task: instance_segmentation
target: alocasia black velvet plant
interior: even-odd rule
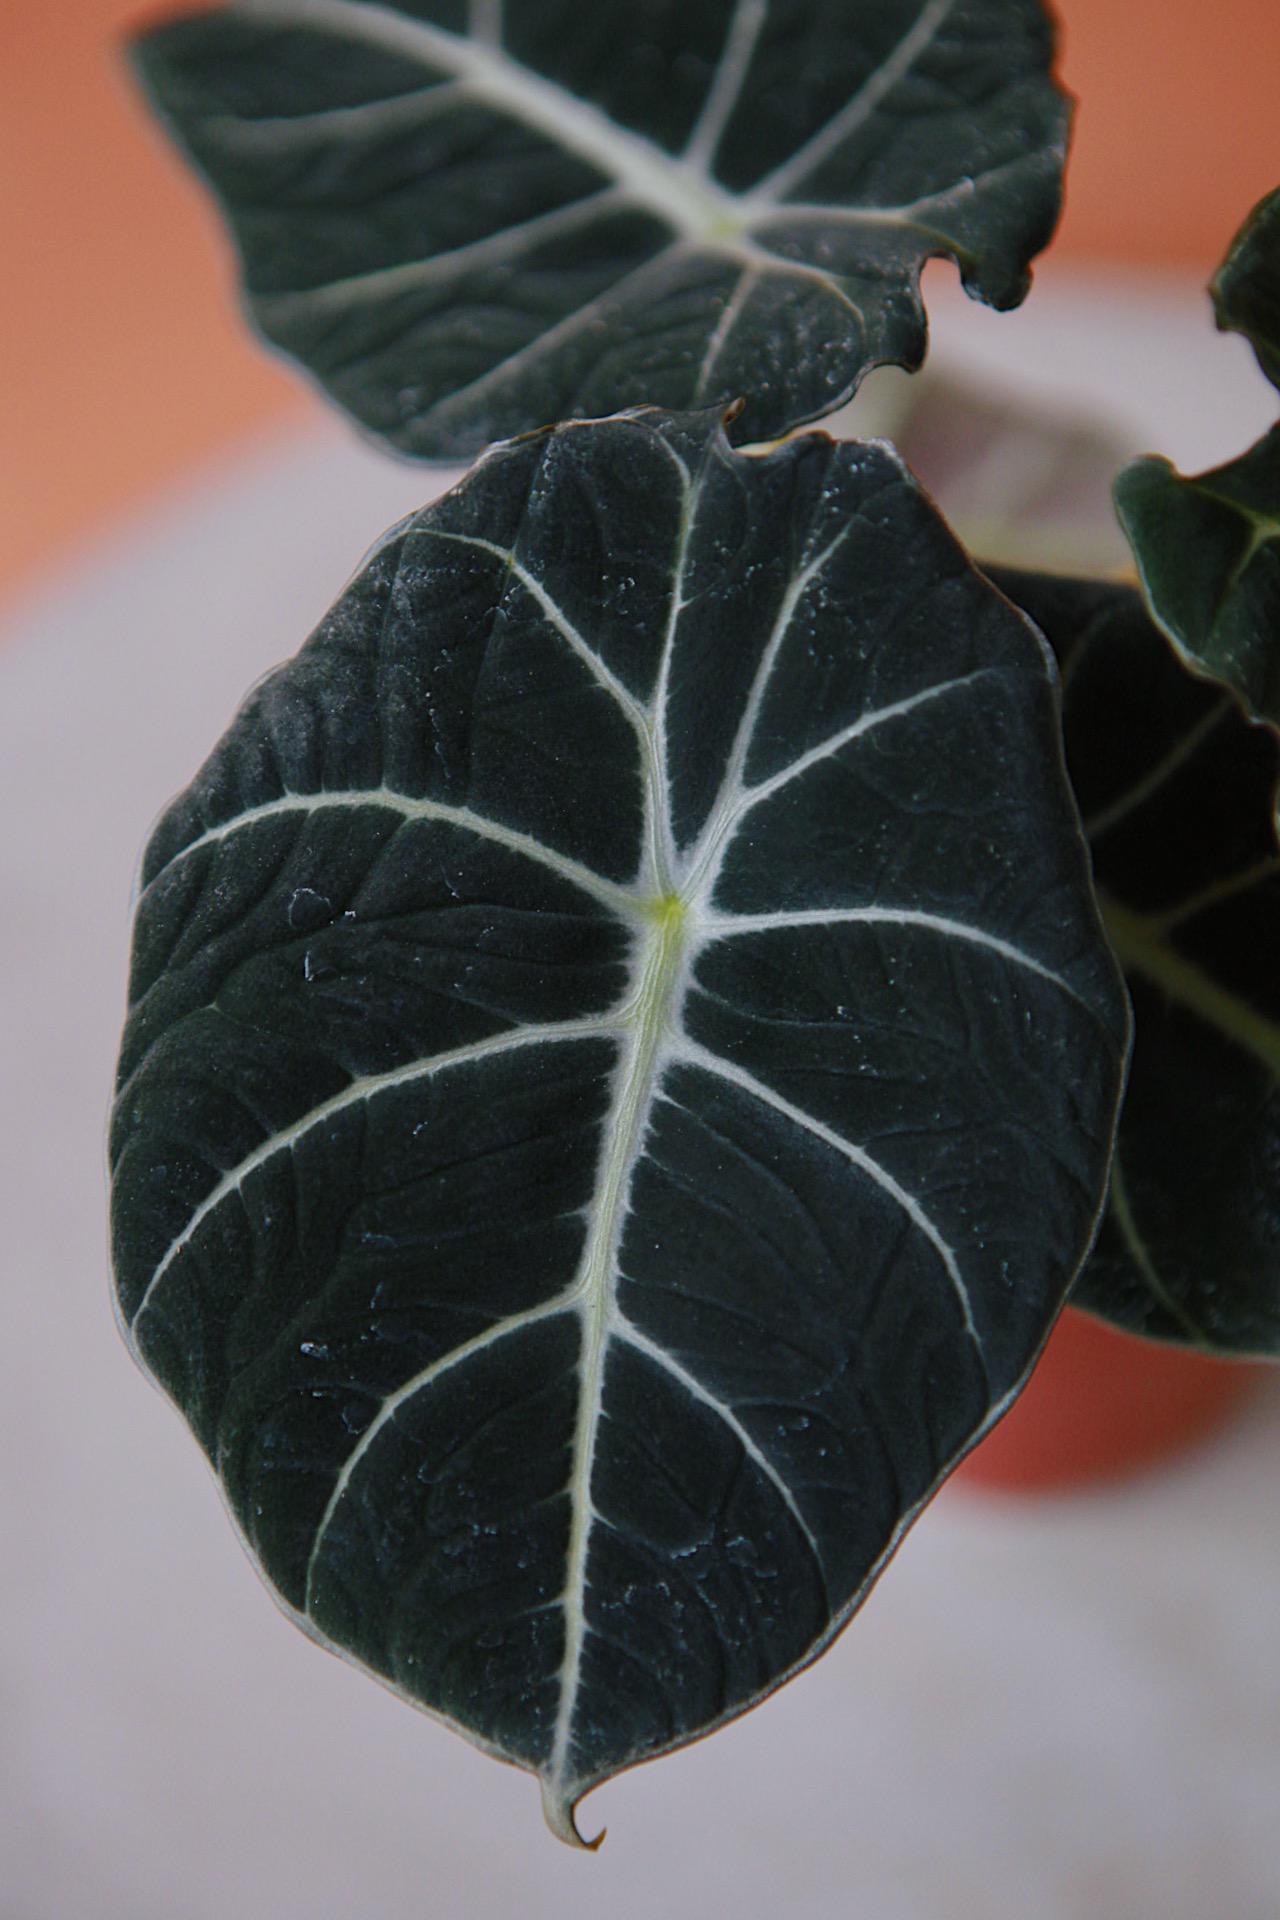
[[[922,263],[948,256],[978,298],[1014,305],[1056,220],[1068,117],[1039,0],[246,0],[150,31],[136,53],[149,92],[228,210],[254,319],[371,432],[420,459],[481,455],[463,483],[386,535],[298,656],[263,682],[147,847],[112,1136],[117,1294],[133,1350],[189,1418],[266,1578],[304,1629],[541,1781],[552,1828],[576,1840],[575,1803],[597,1781],[720,1725],[812,1659],[848,1619],[921,1505],[1020,1390],[1067,1294],[1139,1331],[1230,1352],[1280,1345],[1276,778],[1277,467],[1271,443],[1192,483],[1140,464],[1120,494],[1160,633],[1127,587],[978,570],[889,447],[790,431],[844,402],[871,366],[923,358]],[[1246,229],[1216,283],[1220,314],[1276,365],[1275,204]]]

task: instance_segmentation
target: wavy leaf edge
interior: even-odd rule
[[[710,903],[741,818],[787,783],[862,734],[947,694],[955,683],[942,682],[858,719],[822,747],[801,754],[773,776],[749,784],[744,769],[777,653],[787,636],[794,610],[844,537],[843,533],[796,572],[756,671],[717,798],[698,837],[686,852],[677,849],[672,838],[665,738],[655,740],[634,695],[581,637],[531,573],[522,573],[518,558],[475,536],[465,542],[501,558],[635,729],[646,757],[644,863],[635,885],[625,886],[526,841],[504,825],[493,831],[499,841],[544,863],[630,925],[632,948],[627,984],[610,1014],[542,1030],[534,1027],[456,1050],[456,1055],[415,1062],[409,1073],[426,1074],[502,1048],[610,1031],[622,1036],[608,1118],[601,1129],[602,1140],[622,1139],[622,1153],[607,1152],[598,1177],[607,1194],[587,1236],[581,1277],[569,1290],[510,1320],[496,1323],[465,1350],[502,1339],[516,1326],[580,1309],[585,1349],[589,1330],[594,1370],[592,1391],[581,1390],[575,1453],[575,1480],[582,1489],[581,1459],[590,1471],[603,1390],[603,1349],[613,1338],[642,1349],[648,1340],[618,1312],[616,1301],[618,1237],[630,1203],[629,1182],[644,1141],[661,1074],[672,1061],[726,1076],[819,1133],[811,1119],[770,1090],[684,1034],[677,1021],[697,957],[710,945],[777,925],[856,920],[910,924],[993,951],[1004,962],[1047,980],[1082,1005],[1093,1021],[1106,1022],[1066,980],[1034,956],[985,931],[922,910],[874,908],[794,914],[726,914]],[[604,1835],[583,1839],[575,1811],[588,1792],[617,1774],[706,1736],[745,1711],[741,1701],[729,1704],[722,1716],[659,1748],[585,1778],[569,1772],[569,1727],[578,1699],[576,1680],[563,1685],[552,1764],[541,1776],[546,1821],[558,1838],[577,1846],[596,1847]],[[1022,1371],[918,1500],[906,1510],[867,1576],[797,1661],[773,1675],[746,1705],[754,1706],[820,1657],[860,1606],[910,1526],[956,1464],[998,1421],[1021,1391],[1050,1332],[1055,1311]],[[528,1762],[416,1696],[324,1632],[307,1610],[293,1607],[262,1566],[223,1481],[214,1468],[221,1497],[250,1560],[283,1612],[316,1642],[493,1756],[527,1768]],[[598,421],[571,422],[519,436],[491,447],[466,477],[433,504],[440,506],[462,492],[480,470],[525,443],[634,425],[652,433],[668,415],[641,407]],[[939,1250],[974,1341],[977,1337],[964,1284],[945,1244],[903,1189],[858,1148],[832,1134],[829,1138],[889,1193]],[[187,858],[266,814],[311,810],[331,803],[324,794],[285,794],[280,803],[235,816],[191,840],[149,877],[142,895]],[[231,1187],[224,1181],[196,1210],[160,1264],[122,1331],[143,1370],[155,1377],[138,1344],[137,1326],[168,1266]],[[364,793],[341,788],[331,796],[332,805],[376,804],[425,817],[449,818],[475,831],[477,817],[387,790]],[[716,409],[700,418],[716,421],[711,444],[718,458],[767,462],[783,449],[738,449],[729,444],[725,425],[735,410]],[[586,1539],[593,1523],[589,1495],[576,1503],[568,1585],[584,1576]],[[394,1407],[388,1402],[352,1451],[317,1537],[317,1548],[348,1472]],[[896,480],[911,480],[895,450],[886,442],[864,443]],[[660,714],[677,615],[673,613],[653,708]],[[425,1371],[431,1375],[452,1367],[465,1352],[455,1347]],[[1048,663],[1052,655],[1039,631],[1028,621],[1025,631]],[[1083,1247],[1089,1245],[1105,1204],[1104,1182]],[[329,1104],[334,1107],[365,1096],[357,1083]],[[572,1670],[576,1654],[567,1606],[567,1667]],[[680,608],[682,551],[677,565],[673,609]],[[417,1375],[394,1395],[395,1402],[424,1383]],[[316,1125],[324,1109],[305,1115],[298,1130]],[[375,556],[409,521],[392,530],[371,551]],[[280,1138],[269,1137],[262,1157],[279,1151]],[[234,1169],[236,1187],[257,1158]],[[1113,1100],[1110,1139],[1113,1143],[1118,1109]],[[836,447],[824,433],[804,437]],[[693,522],[686,499],[685,540]],[[685,487],[692,485],[688,468],[682,468]],[[583,1632],[583,1602],[575,1609]],[[1127,1029],[1119,1051],[1127,1055]],[[681,457],[668,445],[677,468]],[[387,1084],[406,1075],[387,1074]],[[465,538],[442,532],[443,540]]]

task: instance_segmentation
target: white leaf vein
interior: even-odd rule
[[[711,332],[701,361],[692,397],[691,404],[697,407],[705,401],[709,384],[714,368],[742,315],[744,308],[760,278],[760,270],[753,266],[744,266],[722,308],[714,328]]]
[[[723,133],[738,103],[760,34],[768,16],[769,0],[737,0],[712,82],[684,152],[684,162],[701,170],[710,170]]]
[[[793,928],[826,927],[835,924],[865,924],[924,930],[989,950],[1008,963],[1033,973],[1077,1001],[1082,998],[1070,981],[1023,948],[987,930],[951,916],[902,907],[864,906],[749,914],[716,913],[707,915],[701,925],[707,942],[748,934]]]
[[[751,786],[739,785],[730,802],[732,817],[738,822],[744,813],[769,799],[784,786],[801,777],[816,765],[835,756],[845,747],[876,728],[903,717],[934,700],[970,685],[975,679],[999,670],[981,669],[974,673],[956,676],[921,689],[908,696],[866,713],[822,740],[772,775]]]
[[[130,1323],[135,1332],[165,1276],[211,1214],[242,1189],[252,1174],[274,1157],[291,1149],[301,1138],[356,1105],[372,1100],[387,1091],[518,1049],[534,1045],[606,1037],[620,1030],[620,1017],[616,1014],[517,1028],[376,1074],[362,1076],[266,1139],[222,1176],[193,1212],[157,1264]]]
[[[820,1571],[825,1574],[824,1562],[820,1547],[789,1485],[730,1405],[716,1395],[666,1349],[648,1337],[631,1319],[625,1317],[615,1335],[620,1344],[628,1345],[670,1376],[693,1398],[713,1412],[733,1435],[757,1469],[765,1476],[784,1503],[806,1542]]]
[[[816,581],[852,530],[849,522],[826,545],[821,552],[796,573],[783,596],[755,673],[735,735],[720,786],[703,832],[688,859],[688,871],[697,877],[704,895],[709,897],[714,881],[714,868],[708,877],[707,873],[717,846],[721,846],[743,792],[743,774],[760,711],[775,664],[797,609],[811,584]]]
[[[624,203],[647,210],[665,223],[676,245],[662,248],[601,294],[545,329],[431,408],[440,423],[516,371],[590,328],[604,303],[640,286],[649,268],[691,242],[738,263],[744,273],[730,294],[703,360],[692,405],[698,400],[758,274],[773,271],[812,281],[864,321],[862,311],[837,276],[754,243],[750,233],[775,214],[783,196],[857,129],[931,42],[954,0],[931,0],[901,42],[838,114],[780,168],[746,194],[728,191],[713,178],[715,150],[738,104],[768,13],[768,0],[738,0],[687,150],[676,157],[565,87],[515,60],[502,46],[500,0],[474,0],[466,37],[372,0],[239,0],[230,11],[382,48],[425,68],[438,84],[383,100],[300,115],[238,121],[217,115],[211,121],[231,144],[286,148],[328,124],[335,137],[376,136],[472,102],[487,104],[587,160],[613,185],[600,193],[432,257],[344,277],[316,288],[257,297],[264,321],[286,321],[295,310],[339,310],[356,300],[431,287],[461,268],[511,258],[520,249]],[[833,209],[833,217],[901,224],[914,208]],[[969,185],[963,180],[917,203],[937,204]]]
[[[407,127],[423,125],[477,96],[473,88],[462,80],[447,80],[347,106],[332,106],[294,114],[249,115],[222,113],[209,115],[203,127],[226,145],[250,154],[288,155],[320,138],[340,142],[395,133]]]
[[[472,38],[480,43],[497,49],[501,47],[503,30],[503,0],[469,0],[469,32]]]
[[[524,566],[512,550],[479,536],[456,533],[425,524],[414,531],[420,535],[483,551],[501,560],[513,576],[535,601],[547,619],[624,713],[647,752],[651,744],[650,717],[646,708],[613,672],[536,576]]]
[[[576,1311],[578,1303],[572,1288],[540,1304],[506,1316],[441,1355],[412,1376],[384,1400],[342,1466],[316,1530],[305,1575],[306,1609],[311,1611],[315,1577],[332,1521],[358,1468],[367,1457],[379,1436],[405,1404],[434,1385],[441,1377],[519,1331],[527,1330],[544,1320]]]
[[[1135,1216],[1120,1158],[1118,1153],[1113,1162],[1109,1195],[1111,1210],[1124,1245],[1154,1299],[1196,1347],[1212,1347],[1214,1343],[1187,1310],[1185,1306],[1164,1283],[1153,1256],[1142,1235]]]
[[[981,1350],[969,1292],[954,1251],[921,1204],[881,1163],[865,1150],[791,1102],[737,1064],[703,1046],[685,1034],[672,1054],[674,1060],[697,1068],[732,1085],[817,1138],[851,1162],[898,1205],[936,1252],[960,1307],[966,1333]]]
[[[888,56],[864,81],[852,98],[783,163],[757,184],[748,199],[757,203],[777,203],[812,176],[837,149],[861,130],[884,101],[932,45],[953,10],[956,0],[928,0],[912,25]]]
[[[553,354],[562,345],[583,333],[595,333],[602,343],[605,336],[600,319],[608,310],[623,311],[630,300],[634,305],[644,281],[687,250],[687,243],[676,239],[659,249],[585,303],[573,309],[461,385],[454,386],[443,400],[432,404],[430,412],[435,422],[445,422],[459,411],[465,416],[477,398],[518,374],[526,374],[537,362]]]
[[[1232,696],[1226,695],[1207,710],[1196,724],[1187,730],[1149,770],[1108,804],[1093,811],[1083,822],[1085,832],[1090,841],[1096,841],[1145,805],[1190,762],[1208,737],[1234,707]]]
[[[372,0],[240,0],[230,10],[244,17],[294,25],[385,50],[437,73],[465,80],[492,106],[576,154],[664,219],[675,233],[697,233],[714,217],[729,218],[734,201],[701,169],[670,155],[644,136],[631,131],[579,96],[512,58],[494,35],[466,38]]]
[[[676,863],[667,711],[671,670],[680,619],[686,604],[684,597],[688,561],[707,461],[711,456],[710,446],[695,480],[681,462],[681,504],[670,600],[650,708],[656,778],[649,785],[650,808],[655,817],[652,830],[655,874],[660,892],[669,892]]]
[[[499,560],[626,718],[640,743],[654,882],[677,894],[678,949],[652,911],[672,902],[645,900],[639,886],[621,887],[527,835],[469,811],[380,789],[280,796],[205,831],[174,857],[178,860],[258,822],[287,814],[373,805],[458,826],[541,863],[625,919],[634,936],[631,974],[621,1003],[600,1016],[511,1029],[384,1073],[361,1077],[262,1144],[219,1179],[159,1261],[132,1321],[134,1331],[166,1274],[214,1210],[242,1190],[257,1168],[345,1110],[388,1090],[525,1046],[611,1037],[618,1041],[581,1255],[567,1288],[538,1305],[504,1317],[421,1369],[386,1398],[341,1467],[314,1537],[307,1572],[308,1604],[335,1514],[381,1434],[413,1397],[498,1343],[556,1315],[576,1315],[582,1332],[568,1493],[571,1515],[563,1590],[554,1602],[564,1613],[565,1637],[557,1710],[545,1780],[549,1816],[560,1831],[572,1832],[573,1730],[581,1686],[591,1535],[597,1519],[592,1488],[610,1343],[627,1343],[721,1420],[785,1505],[822,1571],[820,1547],[790,1484],[735,1410],[623,1314],[618,1302],[623,1242],[635,1180],[667,1068],[681,1063],[728,1084],[837,1153],[892,1201],[937,1256],[970,1340],[982,1354],[970,1296],[956,1253],[922,1203],[869,1152],[680,1028],[693,954],[706,942],[752,932],[856,920],[921,929],[978,944],[1070,991],[1067,981],[1014,944],[946,916],[888,907],[751,915],[721,914],[708,907],[725,851],[749,811],[861,736],[996,669],[958,675],[859,716],[764,780],[748,787],[744,774],[774,669],[802,602],[857,523],[851,519],[797,570],[787,586],[752,680],[710,816],[690,855],[676,861],[666,710],[705,465],[694,478],[679,460],[683,489],[668,614],[652,694],[646,702],[630,691],[540,580],[510,549],[478,536],[424,526],[414,532],[484,552]],[[372,24],[380,43],[425,48],[461,42],[382,7],[345,0],[245,0],[244,10],[352,31]],[[762,0],[740,0],[729,31],[719,87],[708,98],[692,147],[710,154],[731,113],[766,12]],[[519,72],[497,48],[501,9],[476,0],[472,23],[489,22],[472,64],[463,64],[468,84],[492,81],[496,62]],[[919,16],[936,30],[951,0],[934,0]],[[864,87],[861,112],[871,113],[876,98]],[[732,300],[721,317],[725,331],[732,325]]]
[[[381,808],[397,813],[407,821],[432,821],[459,828],[549,869],[620,916],[632,916],[637,908],[634,890],[619,885],[541,841],[466,808],[406,795],[388,787],[329,790],[312,793],[291,792],[246,810],[202,832],[178,851],[149,881],[142,898],[180,862],[243,831],[273,819],[363,808]]]
[[[670,954],[661,936],[656,942],[637,941],[631,1002],[635,1013],[626,1045],[617,1062],[596,1177],[590,1229],[573,1289],[582,1297],[584,1314],[578,1414],[572,1443],[571,1520],[564,1589],[565,1643],[561,1667],[559,1701],[544,1784],[544,1802],[552,1823],[570,1829],[573,1792],[572,1733],[581,1677],[590,1537],[595,1514],[591,1492],[608,1348],[620,1318],[617,1303],[621,1243],[630,1209],[635,1172],[641,1157],[664,1072],[671,1008]]]
[[[254,294],[255,307],[266,320],[288,324],[302,314],[338,312],[365,301],[393,297],[407,291],[423,291],[469,270],[513,262],[522,253],[594,221],[600,215],[630,203],[618,188],[611,187],[500,228],[478,239],[413,260],[365,270],[307,288]]]

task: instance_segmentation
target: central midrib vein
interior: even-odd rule
[[[565,1629],[558,1709],[548,1767],[542,1781],[545,1816],[554,1833],[572,1844],[583,1845],[573,1819],[574,1782],[569,1755],[585,1634],[586,1572],[592,1523],[591,1480],[602,1400],[603,1375],[611,1331],[617,1317],[618,1260],[635,1167],[641,1152],[663,1066],[663,1048],[671,1027],[687,943],[686,910],[672,895],[652,903],[649,928],[640,936],[635,964],[636,990],[626,1039],[615,1072],[614,1089],[606,1121],[594,1216],[579,1271],[582,1335],[570,1494],[571,1516],[565,1584],[562,1595]]]
[[[566,88],[520,64],[498,46],[458,35],[385,5],[339,0],[240,0],[236,11],[244,16],[300,25],[385,49],[434,72],[442,71],[475,87],[489,101],[580,155],[667,221],[676,233],[692,238],[739,227],[738,199],[719,186],[708,174],[621,125]]]

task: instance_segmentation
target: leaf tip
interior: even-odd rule
[[[579,1829],[575,1817],[577,1798],[566,1794],[550,1779],[544,1778],[541,1783],[544,1816],[549,1829],[557,1838],[576,1850],[594,1852],[598,1850],[606,1837],[607,1829],[603,1828],[591,1839],[584,1838]]]

